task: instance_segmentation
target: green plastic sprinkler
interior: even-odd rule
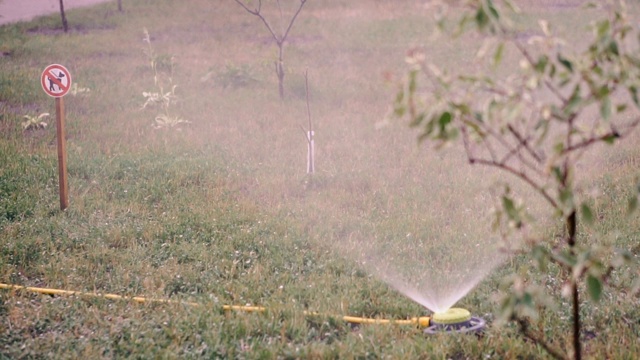
[[[479,333],[484,329],[486,324],[485,320],[479,317],[472,316],[468,310],[460,308],[451,308],[443,312],[437,312],[432,315],[429,326],[423,331],[428,334],[449,333]]]

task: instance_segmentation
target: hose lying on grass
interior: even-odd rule
[[[67,296],[74,296],[103,298],[111,300],[118,300],[131,301],[139,303],[155,303],[178,304],[192,306],[200,306],[200,304],[194,302],[180,301],[164,299],[149,298],[137,296],[132,297],[106,293],[106,294],[91,292],[74,291],[48,288],[30,287],[18,285],[0,283],[0,289],[15,290],[19,290],[48,295]],[[340,318],[344,321],[353,324],[379,324],[410,325],[417,326],[421,328],[427,328],[430,324],[430,317],[415,317],[405,320],[387,319],[369,318],[350,316],[333,316],[314,312],[304,311],[305,316],[325,316],[329,317]],[[266,307],[255,306],[224,305],[221,307],[225,311],[258,312],[267,312]]]

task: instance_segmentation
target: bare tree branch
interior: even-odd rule
[[[612,125],[612,130],[603,135],[598,136],[594,136],[572,145],[564,149],[559,155],[566,155],[572,152],[589,146],[595,143],[612,139],[621,139],[629,135],[631,130],[632,130],[640,124],[640,117],[630,123],[625,127],[626,135],[616,129]]]
[[[529,141],[530,137],[525,138],[510,124],[509,123],[507,127],[509,131],[514,137],[515,137],[522,146],[538,163],[542,163],[542,160],[539,156],[529,145]]]
[[[545,79],[544,83],[547,88],[559,99],[561,100],[563,104],[565,104],[569,101],[568,100],[560,91],[560,90],[555,87],[550,81],[546,80]]]
[[[541,346],[552,356],[556,359],[561,360],[565,360],[569,358],[566,355],[562,353],[562,351],[554,347],[550,344],[545,341],[543,336],[534,332],[530,329],[528,321],[520,318],[516,320],[519,324],[520,330],[525,337],[531,340],[536,344]]]
[[[297,17],[298,16],[307,0],[300,0],[300,4],[290,21],[286,29],[282,34],[278,35],[266,19],[261,13],[262,1],[258,0],[258,7],[252,10],[240,0],[234,0],[249,13],[257,17],[261,20],[272,36],[278,47],[278,59],[275,63],[275,68],[278,79],[278,85],[280,98],[284,100],[284,87],[283,83],[285,75],[283,57],[284,44],[289,33]],[[277,4],[280,11],[281,24],[282,26],[282,9],[278,0]]]
[[[532,178],[522,171],[516,169],[506,164],[497,162],[493,160],[473,157],[467,158],[471,164],[479,164],[488,166],[498,168],[514,175],[522,180],[533,188],[537,192],[555,209],[559,208],[558,204],[549,193],[545,190],[543,186],[535,182]]]
[[[286,31],[284,32],[283,37],[283,41],[285,40],[289,33],[292,27],[295,20],[300,12],[301,12],[302,8],[306,2],[308,0],[300,0],[300,5],[292,18]]]
[[[252,11],[242,2],[238,0],[235,0],[239,5],[243,7],[246,11],[252,14],[257,16],[258,13],[259,15],[261,5],[261,1],[259,1],[259,7]]]
[[[276,2],[278,7],[280,18],[280,29],[281,33],[284,33],[284,28],[282,23],[283,19],[283,14],[282,7],[280,1],[281,0],[276,0]]]
[[[239,0],[235,0],[238,4],[242,6],[246,11],[253,15],[258,17],[264,24],[271,34],[274,39],[278,45],[278,46],[282,46],[281,45],[284,40],[284,39],[279,38],[277,34],[275,33],[270,25],[266,19],[261,13],[261,7],[262,3],[261,0],[258,1],[258,7],[254,10],[250,10],[243,2]]]
[[[473,122],[473,120],[469,120],[486,132],[488,136],[483,139],[484,144],[491,157],[491,161],[497,164],[506,164],[514,155],[520,160],[521,164],[531,171],[542,177],[544,176],[543,172],[536,165],[525,159],[520,150],[522,146],[521,144],[513,145],[506,141],[505,137],[496,132],[496,130],[482,122]],[[493,147],[489,138],[493,139],[496,142],[498,146],[502,148],[505,153],[501,158],[498,158],[497,152]]]

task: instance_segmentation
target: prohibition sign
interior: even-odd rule
[[[69,91],[72,82],[70,73],[64,66],[57,64],[51,64],[45,68],[41,76],[41,84],[45,92],[50,96],[55,98],[56,114],[58,153],[59,187],[60,199],[60,209],[65,210],[69,205],[67,171],[67,161],[65,133],[64,104],[64,100],[63,96]]]
[[[64,66],[57,64],[48,65],[43,72],[41,78],[41,85],[46,94],[54,98],[63,97],[69,90],[71,86],[71,76],[69,71]]]

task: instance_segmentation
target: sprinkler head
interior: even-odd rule
[[[460,308],[451,308],[443,312],[435,313],[431,316],[430,326],[425,329],[425,333],[429,334],[446,333],[476,333],[481,332],[487,323],[481,318],[472,316],[468,310]]]

